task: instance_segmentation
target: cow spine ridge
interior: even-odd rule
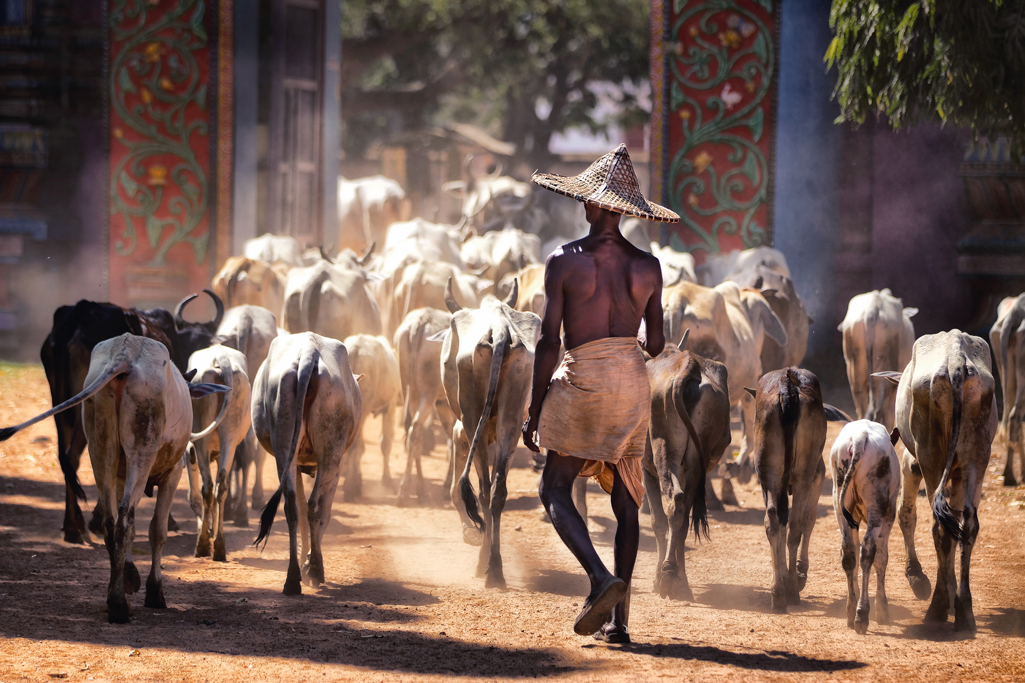
[[[961,526],[944,495],[944,488],[950,475],[951,470],[956,454],[957,445],[960,435],[966,358],[963,354],[958,354],[957,364],[953,364],[948,360],[947,368],[950,387],[952,407],[952,428],[947,457],[943,473],[936,488],[933,504],[933,510],[934,518],[952,538],[956,542],[961,542]]]
[[[784,444],[784,467],[782,485],[777,502],[777,512],[779,523],[784,527],[788,524],[789,516],[789,492],[791,485],[791,474],[794,457],[794,436],[801,409],[800,402],[800,378],[795,375],[794,368],[787,368],[780,379],[779,396],[780,421],[783,432]]]
[[[319,357],[319,349],[311,345],[304,350],[299,361],[296,395],[296,415],[287,463],[282,472],[279,486],[275,492],[268,501],[261,513],[259,533],[253,545],[257,547],[262,540],[265,546],[286,484],[293,475],[305,409],[305,401],[312,376],[318,365]]]
[[[500,338],[496,340],[493,350],[488,387],[485,404],[471,443],[469,452],[463,472],[460,478],[460,490],[467,514],[477,527],[480,532],[484,533],[484,521],[479,512],[472,485],[469,479],[469,475],[477,447],[489,420],[497,390],[498,379],[506,349],[509,342],[508,333],[503,327]],[[487,471],[487,459],[485,455],[483,471]]]
[[[867,431],[861,431],[857,436],[851,446],[851,459],[844,477],[842,484],[839,498],[842,512],[844,518],[850,528],[856,531],[859,529],[859,524],[854,520],[853,516],[845,504],[847,491],[853,476],[856,467],[864,452],[868,435]]]

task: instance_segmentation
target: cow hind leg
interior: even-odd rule
[[[888,562],[888,542],[893,522],[892,518],[883,521],[879,529],[875,555],[876,589],[875,607],[876,611],[876,619],[879,624],[890,624],[890,617],[888,607],[888,601],[885,589],[885,578]]]
[[[480,546],[483,542],[483,535],[470,519],[465,508],[460,491],[458,476],[453,475],[449,489],[451,502],[459,514],[462,525],[462,535],[465,543],[472,546]],[[453,435],[450,450],[450,470],[454,473],[460,472],[464,469],[469,447],[461,422],[457,421],[453,427]]]
[[[485,578],[491,555],[491,550],[494,537],[494,528],[491,523],[491,484],[490,469],[487,461],[489,450],[487,444],[478,444],[478,452],[482,455],[470,454],[473,459],[473,463],[478,474],[479,492],[478,497],[480,517],[485,521],[485,526],[475,574],[476,578]]]
[[[1016,487],[1018,483],[1014,475],[1014,468],[1013,464],[1015,452],[1015,448],[1013,444],[1009,442],[1007,450],[1005,469],[1003,473],[1003,485],[1007,487]],[[1021,449],[1021,456],[1023,460],[1022,468],[1023,476],[1025,476],[1025,449]]]
[[[666,556],[668,525],[668,518],[664,510],[658,477],[644,469],[644,482],[646,491],[650,492],[645,498],[650,501],[650,509],[653,534],[656,542],[657,556],[653,592],[660,593],[660,588],[662,572],[662,566]]]
[[[355,442],[344,458],[345,481],[343,485],[343,497],[346,502],[355,502],[362,494],[361,460],[365,449],[365,444],[362,432],[362,427],[360,427]]]
[[[803,498],[803,502],[799,506],[795,505],[795,512],[798,522],[801,526],[801,536],[800,555],[796,563],[796,575],[798,592],[803,591],[807,581],[809,567],[810,537],[814,529],[817,512],[818,497],[823,485],[825,474],[825,464],[819,459],[817,465],[816,475],[813,480],[811,488]]]
[[[973,611],[969,579],[972,550],[980,527],[976,508],[970,504],[966,504],[963,513],[960,565],[960,581],[957,593],[955,597],[955,630],[972,632],[976,631],[976,623]]]
[[[953,571],[953,558],[954,542],[952,537],[948,535],[939,522],[934,522],[932,532],[938,560],[938,572],[931,602],[925,616],[927,622],[941,623],[947,621],[950,605],[950,594],[949,589],[950,575]]]
[[[679,477],[674,473],[670,478],[672,489],[662,496],[668,522],[668,532],[666,554],[660,568],[661,580],[658,589],[659,595],[664,598],[689,601],[693,600],[693,595],[687,583],[685,571],[682,567],[681,561],[684,553],[684,546],[687,534],[691,500],[686,495]]]
[[[917,522],[917,503],[918,491],[922,481],[922,473],[918,464],[905,448],[901,460],[901,482],[898,518],[907,554],[905,573],[914,594],[920,600],[928,599],[931,591],[930,581],[923,571],[917,556],[915,544],[915,529]]]
[[[158,493],[153,516],[149,529],[149,539],[151,547],[151,568],[147,579],[144,606],[150,608],[162,609],[167,608],[163,590],[161,563],[162,551],[167,538],[167,520],[182,472],[180,464],[170,473],[165,481],[158,486]]]
[[[282,591],[284,595],[298,595],[302,593],[301,584],[302,578],[298,558],[298,547],[297,529],[299,518],[296,490],[296,485],[289,486],[287,482],[284,494],[284,506],[289,538],[289,559],[285,584]],[[297,471],[295,477],[301,476]]]
[[[851,529],[837,507],[837,516],[840,529],[841,547],[841,564],[847,578],[847,596],[846,605],[847,627],[855,629],[855,623],[858,595],[854,572],[857,564],[858,544],[857,531]]]
[[[786,529],[780,524],[774,495],[770,494],[762,493],[766,500],[766,510],[764,524],[771,551],[772,569],[771,607],[773,613],[787,614],[787,601],[784,583],[784,577],[786,565],[786,554],[784,534]]]
[[[79,503],[70,486],[66,485],[66,501],[64,523],[64,540],[70,543],[85,544],[87,540],[87,530],[99,535],[103,535],[105,528],[104,515],[98,500],[91,520],[87,528]],[[80,424],[76,424],[72,431],[70,442],[66,456],[70,468],[77,473],[80,463],[82,453],[86,445],[86,438],[84,430]],[[95,514],[99,508],[99,515]]]
[[[383,457],[382,478],[382,484],[389,490],[395,489],[391,475],[390,468],[390,457],[392,449],[394,437],[394,428],[395,406],[390,406],[382,415],[382,437],[381,448]]]
[[[496,461],[490,506],[489,530],[491,531],[491,545],[484,587],[506,589],[506,583],[502,558],[500,540],[501,518],[507,498],[507,478],[509,465],[514,443],[512,439],[507,439],[504,443],[499,441],[498,448],[499,456]]]
[[[337,485],[341,459],[344,455],[339,453],[337,458],[324,458],[327,462],[318,467],[318,472],[312,488],[308,506],[305,514],[309,531],[309,549],[306,562],[306,575],[313,587],[317,587],[325,582],[325,573],[322,550],[323,536],[331,517],[331,508]]]
[[[879,531],[878,523],[870,518],[863,542],[861,546],[860,559],[861,574],[860,595],[857,605],[856,616],[854,622],[854,630],[858,633],[863,635],[867,632],[870,610],[869,585],[872,569],[876,560]]]

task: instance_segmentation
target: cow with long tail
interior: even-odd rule
[[[0,430],[0,442],[8,439],[17,432],[44,419],[83,404],[82,419],[99,496],[105,543],[110,556],[111,572],[107,595],[108,619],[112,624],[129,622],[129,607],[126,596],[139,590],[141,582],[132,554],[137,506],[144,492],[150,496],[155,486],[158,490],[155,509],[148,533],[153,558],[146,586],[145,607],[166,608],[160,562],[167,535],[167,519],[182,472],[184,452],[192,436],[192,398],[229,390],[216,384],[190,384],[174,365],[164,345],[151,339],[127,333],[95,345],[81,393],[24,423]],[[78,486],[77,476],[71,484]]]
[[[253,383],[252,424],[260,444],[275,457],[281,483],[262,511],[256,545],[268,538],[279,505],[283,496],[289,537],[289,563],[283,591],[285,595],[300,595],[304,575],[315,587],[325,580],[321,543],[324,532],[331,517],[331,508],[345,452],[352,446],[362,425],[363,406],[357,379],[351,372],[347,350],[341,342],[309,332],[276,337]],[[314,477],[313,488],[307,501],[300,472]],[[300,569],[297,532],[301,538],[306,561]]]

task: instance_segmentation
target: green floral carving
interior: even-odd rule
[[[762,106],[769,93],[775,66],[771,34],[760,17],[731,0],[675,1],[676,14],[671,35],[679,36],[686,26],[694,27],[676,48],[670,60],[670,112],[688,112],[686,117],[674,116],[671,125],[682,125],[684,143],[672,160],[668,171],[671,207],[681,215],[681,222],[701,240],[687,247],[689,251],[720,252],[719,234],[739,234],[746,248],[761,245],[765,240],[765,228],[753,220],[758,208],[767,201],[769,173],[767,158],[758,147],[765,125]],[[729,147],[727,158],[732,167],[721,173],[710,163],[691,158],[699,146],[708,144]],[[724,86],[730,81],[747,83],[754,89],[743,105],[732,111],[721,96]],[[741,41],[738,33],[726,34],[728,15],[737,16],[750,33]],[[692,216],[714,217],[711,228],[705,230]],[[747,128],[751,133],[751,141],[735,133],[737,128]],[[771,12],[771,0],[759,0],[759,4]],[[702,104],[697,93],[707,93]],[[685,206],[684,197],[694,197]],[[709,207],[708,197],[715,204]]]
[[[118,50],[110,69],[110,94],[112,109],[123,124],[144,137],[143,141],[125,138],[119,127],[114,129],[115,144],[128,149],[111,173],[111,213],[122,215],[125,225],[124,234],[114,244],[118,255],[132,254],[137,246],[137,225],[145,227],[146,239],[155,252],[151,265],[163,265],[168,250],[182,242],[192,245],[198,265],[204,262],[210,233],[193,234],[205,214],[208,203],[208,179],[193,151],[196,137],[208,137],[210,128],[205,120],[189,120],[187,110],[191,104],[206,112],[208,92],[195,55],[209,43],[204,25],[206,6],[204,0],[179,0],[172,8],[161,10],[148,0],[112,0],[110,14],[111,40]],[[164,191],[171,182],[181,193]],[[128,105],[128,95],[132,95],[133,106]]]

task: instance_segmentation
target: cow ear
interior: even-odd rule
[[[187,372],[183,374],[184,379],[189,383],[194,378],[198,371],[198,369],[192,369]]]
[[[899,430],[897,427],[894,427],[890,433],[890,441],[892,446],[896,446],[897,443],[900,437]]]
[[[785,328],[782,322],[776,314],[766,302],[762,315],[765,327],[765,333],[781,347],[786,347],[788,340],[788,336]]]
[[[744,387],[744,391],[745,391],[751,395],[752,397],[756,396],[756,390],[752,388],[748,387]]]
[[[226,393],[231,391],[231,388],[223,385],[208,383],[201,383],[195,384],[188,382],[190,396],[193,398],[201,398],[213,393]]]
[[[448,336],[450,331],[449,329],[444,329],[426,338],[428,341],[439,342],[444,342]]]
[[[916,315],[919,311],[919,309],[914,307],[903,307],[903,313],[906,317],[910,318]]]
[[[823,407],[825,415],[827,421],[832,422],[852,422],[851,418],[841,410],[829,404],[823,403]]]
[[[690,328],[687,328],[684,333],[678,345],[678,349],[681,351],[685,350],[685,347],[689,336]]]
[[[902,374],[898,372],[892,371],[885,371],[883,372],[873,373],[872,376],[885,378],[895,385],[899,384]]]

